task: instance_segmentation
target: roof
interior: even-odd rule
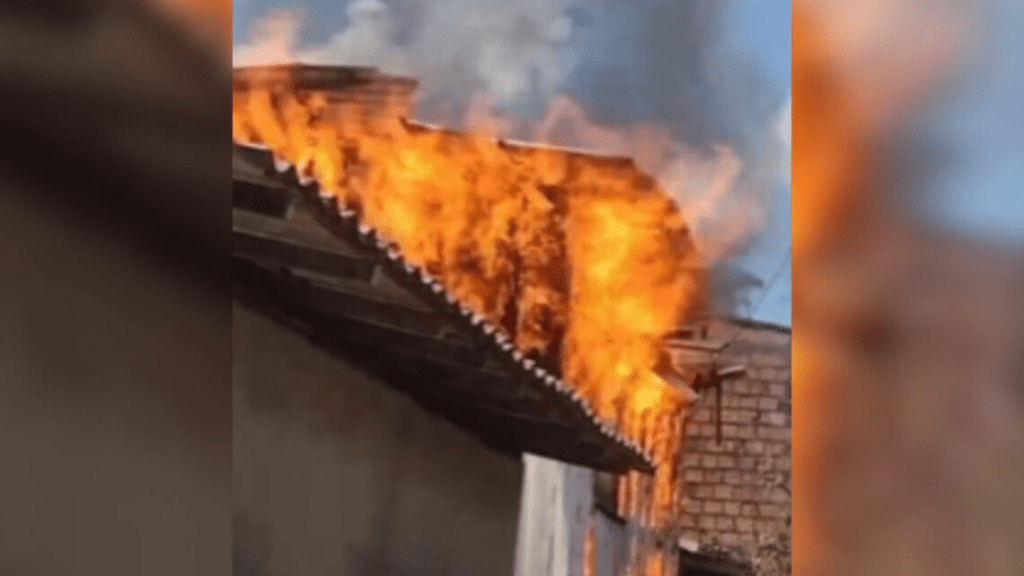
[[[788,334],[792,334],[792,327],[768,321],[750,319],[723,317],[722,320],[738,326],[744,328],[767,330]]]
[[[681,548],[676,548],[679,555],[679,575],[684,576],[747,576],[751,574],[751,570],[733,561],[704,554],[691,552]]]
[[[352,211],[343,210],[333,197],[322,196],[315,181],[301,182],[294,167],[275,161],[269,149],[235,143],[233,158],[233,283],[237,300],[305,334],[319,347],[362,364],[427,407],[472,432],[496,449],[517,453],[528,452],[600,470],[622,472],[632,469],[653,472],[650,459],[634,444],[600,420],[584,398],[569,385],[522,354],[511,341],[470,310],[419,267],[405,260],[397,246],[387,244]]]
[[[253,85],[283,85],[302,90],[342,89],[386,83],[412,91],[419,85],[415,78],[380,73],[376,68],[356,66],[325,66],[296,63],[287,64],[246,66],[234,67],[232,71],[234,89],[245,89]]]

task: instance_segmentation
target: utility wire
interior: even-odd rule
[[[782,260],[777,269],[764,288],[761,295],[755,305],[751,308],[748,319],[753,320],[754,316],[766,299],[772,288],[779,279],[786,266],[791,261],[792,249],[791,244]]]
[[[763,304],[774,285],[779,279],[786,268],[787,264],[791,262],[792,250],[792,245],[790,245],[773,275],[765,285],[759,298],[751,308],[746,320],[753,321],[754,316],[759,308]],[[737,342],[742,332],[738,327],[734,332],[733,336],[729,341],[726,347],[733,345]]]

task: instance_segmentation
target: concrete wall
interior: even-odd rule
[[[592,470],[533,455],[527,454],[524,458],[524,476],[521,514],[515,576],[582,576],[586,534],[593,509],[593,475]]]
[[[629,550],[628,531],[627,526],[612,519],[600,511],[594,511],[596,550],[596,567],[594,576],[620,576],[625,574]]]
[[[715,395],[713,390],[703,394],[688,416],[686,449],[682,464],[687,497],[682,524],[686,528],[683,538],[702,543],[717,535],[725,545],[751,544],[779,529],[789,504],[788,494],[771,484],[774,476],[788,473],[791,467],[790,386],[790,334],[769,329],[741,328],[720,321],[709,326],[709,337],[726,340],[736,339],[731,356],[747,364],[747,378],[728,381],[724,384],[721,401],[722,443],[717,443],[715,423]]]
[[[44,195],[32,188],[20,189],[0,174],[0,227],[5,236],[0,251],[4,280],[0,282],[0,495],[0,574],[158,575],[220,575],[230,571],[230,524],[226,507],[230,486],[229,305],[158,265],[135,245],[99,233],[76,217],[35,201]]]
[[[357,576],[380,573],[410,575],[505,575],[512,574],[523,468],[520,460],[492,452],[462,429],[421,408],[408,398],[350,365],[308,345],[303,338],[237,305],[234,312],[234,484],[236,553],[240,561],[267,573],[294,576]]]

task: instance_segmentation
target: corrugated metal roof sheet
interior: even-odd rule
[[[573,387],[525,356],[504,334],[471,310],[424,270],[405,259],[397,246],[388,243],[373,229],[360,222],[357,214],[340,207],[334,197],[321,196],[316,182],[301,182],[294,167],[275,161],[266,148],[235,143],[235,175],[238,182],[261,182],[267,186],[281,186],[300,199],[304,206],[311,208],[340,242],[359,244],[370,257],[380,264],[384,274],[425,302],[458,330],[493,354],[516,381],[550,397],[558,398],[565,405],[557,410],[564,422],[554,423],[544,414],[536,414],[537,425],[529,426],[520,412],[517,422],[510,416],[504,431],[518,430],[532,438],[513,439],[523,450],[599,469],[622,471],[631,468],[652,472],[651,460],[640,447],[601,420],[586,400]],[[590,454],[585,454],[580,446],[556,445],[560,440],[547,432],[553,424],[571,427],[581,439],[591,438],[602,446],[598,451],[589,443]],[[503,415],[493,411],[487,416],[497,422]]]

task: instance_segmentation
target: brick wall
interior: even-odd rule
[[[773,481],[790,470],[790,333],[767,326],[744,326],[717,320],[709,325],[708,338],[730,340],[738,336],[729,356],[747,364],[747,377],[724,382],[721,398],[721,444],[717,443],[715,419],[716,397],[714,390],[705,391],[691,411],[686,425],[687,445],[681,469],[688,494],[682,519],[683,538],[705,544],[717,537],[726,546],[755,543],[769,537],[782,526],[789,504],[789,496],[783,488],[773,487]]]

